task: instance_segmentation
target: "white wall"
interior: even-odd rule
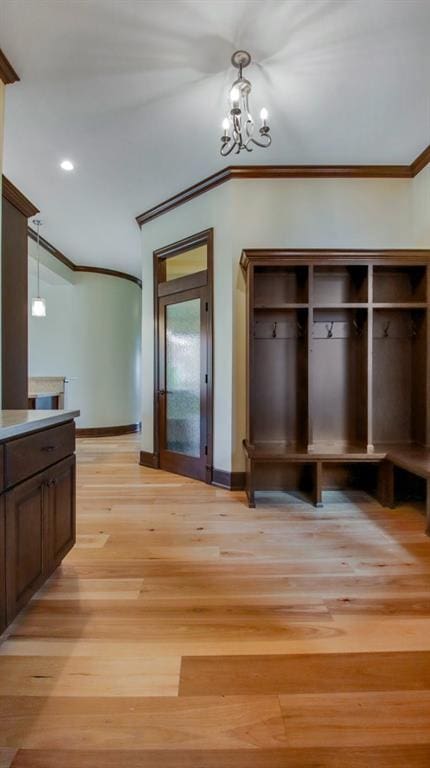
[[[49,270],[42,269],[41,293],[47,302],[47,318],[35,318],[31,316],[31,299],[36,293],[36,278],[33,263],[29,276],[29,376],[64,376],[75,379],[68,384],[66,407],[80,409],[82,415],[77,422],[78,427],[98,427],[131,424],[140,421],[140,356],[141,292],[138,286],[127,280],[105,275],[86,273],[73,273],[62,265],[50,279]],[[31,253],[34,254],[34,243],[30,242]],[[44,263],[49,261],[45,253]]]
[[[142,228],[144,288],[142,322],[142,358],[145,371],[142,414],[143,424],[142,448],[152,451],[153,407],[153,378],[149,373],[153,359],[152,281],[152,253],[155,249],[209,227],[214,227],[214,465],[217,469],[240,471],[244,466],[241,442],[245,434],[245,332],[245,282],[239,266],[241,249],[256,247],[285,247],[394,248],[415,247],[416,219],[411,179],[319,179],[261,180],[233,180],[148,223]]]

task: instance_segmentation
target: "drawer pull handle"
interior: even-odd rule
[[[41,450],[47,452],[51,452],[55,450],[55,446],[49,445],[50,446],[45,446],[41,448]]]

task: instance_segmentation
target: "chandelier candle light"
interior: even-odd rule
[[[251,63],[251,56],[247,51],[239,50],[232,55],[231,62],[239,71],[239,75],[232,85],[230,92],[230,103],[231,107],[229,115],[223,120],[222,127],[224,132],[221,141],[220,155],[227,156],[234,150],[236,154],[245,149],[250,153],[253,149],[252,144],[265,148],[269,147],[272,142],[269,125],[267,125],[268,115],[267,109],[263,107],[260,112],[261,126],[259,130],[260,138],[254,138],[255,123],[250,112],[248,100],[251,89],[251,82],[243,77],[242,70]]]
[[[37,296],[32,299],[31,312],[32,316],[37,317],[46,317],[46,300],[40,297],[40,227],[42,223],[41,219],[35,219],[32,223],[36,226],[37,232]]]

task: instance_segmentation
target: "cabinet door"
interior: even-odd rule
[[[48,573],[52,573],[75,543],[75,457],[71,456],[49,469],[48,474],[49,502],[49,510],[47,534],[48,566]]]
[[[6,585],[5,578],[6,580],[5,563],[5,522],[4,503],[4,499],[2,496],[0,499],[0,635],[6,627]]]
[[[21,484],[14,489],[5,494],[6,529],[6,595],[7,621],[9,624],[42,584],[46,575],[46,556],[45,547],[48,493],[46,473],[41,473],[35,477]]]

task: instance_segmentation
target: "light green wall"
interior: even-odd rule
[[[41,293],[47,302],[47,318],[35,318],[31,317],[31,299],[36,293],[36,278],[32,269],[29,278],[29,376],[64,376],[73,379],[68,386],[67,407],[80,409],[82,415],[77,422],[77,427],[100,427],[137,423],[140,419],[140,354],[141,292],[138,286],[127,280],[104,275],[71,272],[66,268],[70,275],[71,284],[41,282]]]
[[[146,224],[142,229],[144,287],[142,321],[142,360],[145,372],[142,390],[143,450],[153,450],[153,335],[152,252],[156,249],[209,227],[214,227],[214,463],[216,469],[240,471],[244,466],[241,442],[245,434],[246,395],[245,390],[246,365],[245,284],[239,265],[240,252],[244,248],[261,247],[302,247],[387,248],[415,247],[414,209],[411,179],[329,179],[257,180],[228,182]]]

